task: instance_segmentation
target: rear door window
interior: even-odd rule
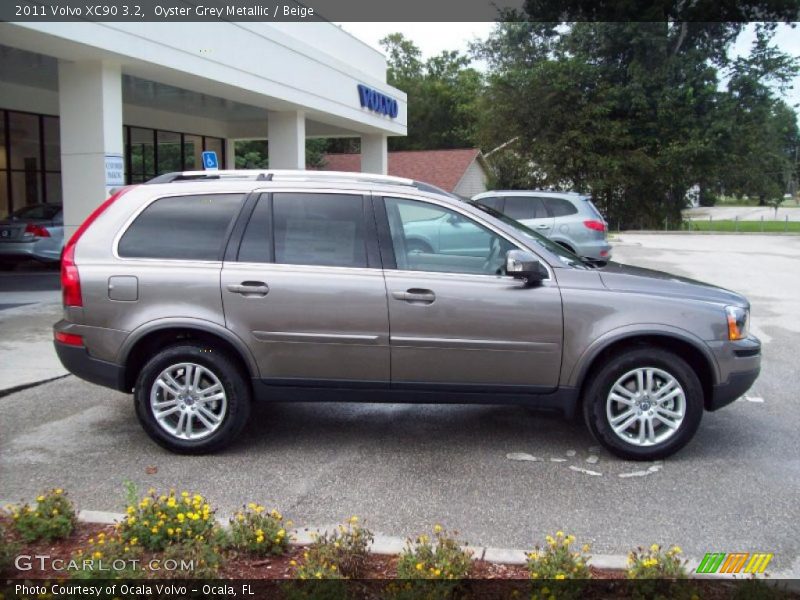
[[[273,198],[273,220],[275,263],[282,264],[353,267],[367,267],[367,258],[364,209],[363,196],[340,194],[296,193],[274,193]]]
[[[477,199],[476,201],[481,204],[490,208],[497,210],[501,210],[501,197],[492,196],[490,197],[486,197]]]
[[[571,202],[561,198],[546,197],[542,199],[551,217],[562,217],[577,214],[578,210]]]
[[[242,204],[245,194],[205,194],[167,197],[161,198],[153,202],[142,211],[120,239],[117,250],[120,257],[137,258],[215,261],[220,260],[227,233]]]
[[[550,215],[548,215],[541,198],[529,196],[506,196],[503,213],[516,220],[525,220],[546,218]]]

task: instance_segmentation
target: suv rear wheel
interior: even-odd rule
[[[160,445],[174,452],[188,454],[199,454],[215,451],[229,444],[245,425],[250,409],[250,391],[242,372],[228,357],[213,346],[184,343],[164,349],[147,362],[141,371],[136,383],[134,397],[137,416],[148,435]]]
[[[703,393],[701,384],[694,370],[679,356],[658,348],[641,348],[628,351],[607,361],[594,375],[588,386],[584,401],[584,415],[587,425],[594,437],[613,453],[623,458],[637,460],[654,460],[669,456],[687,444],[698,428],[703,412]]]

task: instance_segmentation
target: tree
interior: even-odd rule
[[[399,33],[393,33],[381,40],[388,58],[387,82],[408,94],[408,136],[390,138],[389,145],[392,150],[461,148],[474,146],[477,138],[477,103],[482,91],[483,83],[481,74],[470,66],[470,58],[458,52],[446,51],[423,61],[418,47]]]
[[[235,163],[237,169],[265,169],[269,167],[268,140],[237,140],[235,144]],[[325,156],[328,145],[328,140],[324,138],[307,138],[306,143],[306,165],[311,168],[321,169],[325,167]]]
[[[797,176],[797,154],[800,143],[796,114],[792,108],[775,97],[773,87],[784,90],[798,71],[797,62],[770,45],[771,24],[763,24],[758,27],[751,54],[735,61],[731,68],[725,107],[725,114],[728,124],[728,138],[726,142],[726,160],[720,180],[727,191],[735,194],[758,198],[760,205],[772,205],[776,211]]]
[[[529,164],[527,181],[521,181],[516,170],[512,170],[517,185],[579,190],[592,193],[613,223],[638,227],[662,227],[665,221],[679,223],[686,193],[695,184],[703,191],[720,184],[722,167],[731,151],[731,111],[725,91],[719,89],[719,71],[728,65],[727,50],[743,27],[741,23],[699,22],[615,22],[541,23],[517,20],[499,23],[488,40],[474,47],[475,54],[489,63],[488,88],[481,104],[480,138],[483,147],[494,147],[515,136],[520,140],[506,151],[513,154],[517,165]],[[779,56],[772,54],[773,62],[756,61],[767,72],[776,72]],[[769,28],[763,28],[764,39],[769,47]]]

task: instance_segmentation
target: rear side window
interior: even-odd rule
[[[216,261],[220,259],[227,232],[243,201],[244,194],[210,194],[180,196],[160,198],[149,205],[134,221],[119,241],[118,251],[119,257]]]
[[[299,193],[275,193],[273,197],[273,218],[275,262],[281,264],[351,267],[367,267],[363,197],[355,195]]]
[[[507,196],[505,199],[504,214],[516,220],[525,220],[532,219],[547,218],[548,215],[541,198],[528,196]]]
[[[556,198],[548,197],[543,200],[551,217],[560,217],[577,214],[578,210],[571,202],[561,198]]]

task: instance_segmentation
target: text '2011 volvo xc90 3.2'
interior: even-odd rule
[[[717,410],[745,393],[760,373],[760,342],[748,333],[749,303],[740,294],[663,273],[611,263],[600,269],[491,208],[466,202],[425,184],[405,179],[349,173],[287,171],[176,172],[114,194],[89,217],[67,243],[62,262],[64,318],[55,325],[55,347],[64,366],[82,379],[133,394],[136,413],[145,431],[160,445],[181,453],[208,453],[231,443],[245,424],[252,400],[515,403],[582,414],[590,431],[604,446],[621,457],[650,460],[668,456],[684,446],[696,432],[704,410]],[[423,229],[431,245],[423,250],[410,242]],[[447,223],[447,235],[437,236],[435,224]]]

